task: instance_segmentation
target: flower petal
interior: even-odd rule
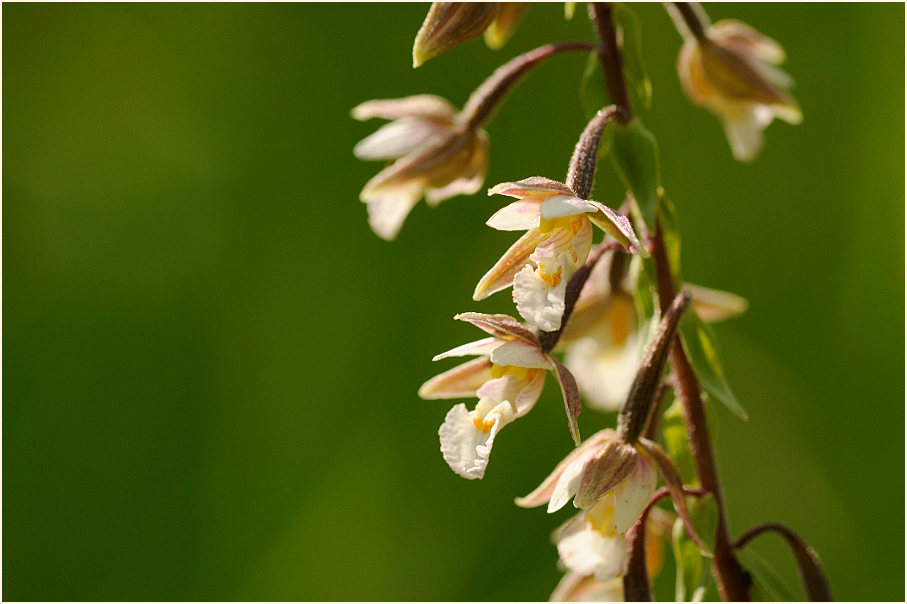
[[[582,475],[586,460],[583,456],[576,459],[564,469],[553,488],[547,508],[547,513],[552,513],[560,509],[576,494]]]
[[[500,429],[514,419],[512,407],[507,401],[498,405],[481,418],[476,412],[469,412],[462,403],[453,407],[448,413],[439,431],[442,454],[445,460],[454,472],[467,479],[480,479],[484,476],[493,442]]]
[[[618,241],[625,248],[634,253],[637,253],[643,256],[648,256],[647,250],[641,245],[629,221],[626,217],[600,202],[589,200],[589,203],[595,205],[602,213],[589,215],[589,219]]]
[[[359,197],[368,205],[369,223],[374,232],[385,240],[393,240],[399,232],[407,216],[423,194],[423,185],[419,180],[390,183],[381,183],[386,170],[380,173],[367,183]]]
[[[550,196],[541,204],[540,211],[542,219],[549,220],[556,218],[576,215],[584,213],[591,213],[598,212],[599,208],[596,205],[572,195],[562,194]]]
[[[557,285],[553,287],[541,277],[533,266],[527,265],[513,277],[513,300],[520,315],[528,322],[535,325],[544,331],[555,331],[559,329],[565,308],[566,284],[568,280],[562,277]]]
[[[514,202],[500,209],[486,221],[487,225],[497,230],[508,231],[528,230],[539,226],[540,206],[540,202],[531,197],[524,200]]]
[[[475,396],[477,391],[483,384],[492,379],[492,363],[486,356],[478,359],[473,359],[438,375],[424,383],[419,389],[418,394],[422,399],[444,399],[470,397]]]
[[[390,120],[411,116],[433,117],[442,119],[453,120],[458,113],[456,108],[447,100],[439,96],[423,94],[395,99],[372,100],[364,102],[352,109],[351,114],[354,119],[362,121],[377,117]]]
[[[614,430],[606,429],[598,432],[591,436],[578,447],[574,448],[556,467],[552,473],[543,481],[539,487],[526,496],[515,500],[516,505],[527,508],[541,505],[548,502],[555,488],[566,468],[575,461],[590,454],[607,441],[616,437]],[[572,494],[572,492],[560,506],[564,505]]]
[[[533,368],[550,369],[551,365],[548,359],[537,346],[528,343],[522,340],[516,340],[506,343],[495,349],[491,354],[491,360],[495,365]]]
[[[578,389],[574,378],[567,368],[560,363],[553,357],[549,355],[548,358],[554,368],[554,373],[560,387],[564,401],[568,422],[568,428],[575,443],[579,445],[581,441],[577,420],[578,416],[582,410],[582,405]]]
[[[511,286],[515,275],[530,263],[529,257],[540,243],[549,236],[538,229],[531,229],[513,244],[490,270],[482,277],[477,285],[472,298],[477,301],[481,300],[496,292]]]
[[[516,409],[516,417],[521,417],[530,411],[538,400],[544,387],[547,372],[542,370],[536,371],[529,370],[530,377],[529,382],[521,389],[514,402]]]
[[[692,294],[692,306],[697,315],[705,322],[714,323],[738,316],[744,313],[748,307],[748,301],[744,298],[730,292],[713,289],[684,282],[683,288]]]
[[[538,343],[535,334],[510,316],[501,314],[489,314],[473,312],[459,313],[453,318],[456,320],[466,321],[495,336],[513,336],[529,343],[537,347]]]
[[[503,341],[494,337],[490,337],[462,345],[450,350],[435,356],[432,360],[435,361],[450,357],[456,357],[474,355],[490,355],[493,350],[503,344]]]
[[[616,530],[621,534],[625,533],[636,521],[642,511],[648,503],[655,490],[657,477],[653,463],[644,455],[638,455],[638,464],[634,472],[625,480],[616,486],[613,491],[614,501],[614,520]]]
[[[358,143],[354,148],[353,153],[357,158],[365,160],[383,160],[394,159],[404,156],[419,147],[431,138],[444,130],[444,126],[439,123],[417,118],[403,118],[382,126],[375,132]]]
[[[574,196],[576,194],[568,187],[563,183],[542,177],[531,177],[518,181],[501,183],[489,189],[488,194],[491,195],[499,194],[517,198],[522,198],[540,193],[561,194]]]
[[[560,559],[569,570],[586,575],[593,575],[597,581],[604,582],[623,575],[626,571],[629,562],[626,540],[621,536],[607,537],[584,522],[584,528],[571,534],[567,534],[558,541],[557,546]]]

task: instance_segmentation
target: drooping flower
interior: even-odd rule
[[[368,205],[369,223],[376,234],[389,241],[395,238],[408,214],[422,197],[432,206],[458,194],[471,195],[481,188],[487,169],[487,136],[484,131],[465,122],[455,108],[445,99],[431,95],[417,95],[399,99],[367,101],[352,109],[352,116],[359,121],[377,117],[393,120],[357,144],[353,152],[358,158],[368,160],[392,160],[391,164],[368,182],[360,193],[360,199]]]
[[[763,131],[776,116],[792,124],[799,124],[803,118],[798,104],[788,91],[793,83],[790,76],[776,67],[785,60],[785,53],[778,43],[740,21],[724,20],[706,28],[704,14],[700,10],[679,27],[686,40],[678,56],[677,69],[685,93],[696,104],[707,108],[722,121],[735,158],[741,161],[749,161],[755,158],[763,144]]]
[[[559,553],[560,565],[567,571],[550,597],[550,601],[625,601],[622,576],[626,573],[628,562],[627,542],[623,535],[603,536],[595,526],[602,524],[596,516],[581,512],[555,533],[555,539]],[[648,577],[654,577],[660,571],[664,556],[663,538],[673,522],[670,514],[658,508],[652,508],[646,519],[645,542],[645,558]],[[605,572],[608,568],[620,568],[620,573]]]
[[[585,261],[589,254],[593,238],[592,223],[598,225],[629,249],[635,251],[640,247],[629,221],[617,212],[596,201],[581,199],[566,184],[540,177],[532,177],[520,181],[502,183],[489,190],[489,195],[502,194],[519,199],[493,214],[486,224],[498,230],[528,230],[482,278],[476,287],[473,298],[479,300],[512,285],[514,301],[521,316],[544,331],[559,330],[565,307],[566,285],[572,275]]]
[[[523,15],[528,7],[528,3],[478,3],[434,2],[417,34],[413,49],[413,68],[418,67],[430,59],[464,41],[477,38],[484,35],[486,43],[491,49],[499,49],[509,40]]]
[[[454,318],[470,322],[492,336],[466,344],[436,356],[434,360],[455,356],[478,355],[481,357],[458,366],[431,379],[420,388],[419,396],[429,399],[476,396],[480,399],[472,412],[461,402],[448,412],[439,432],[443,457],[454,472],[467,479],[483,478],[495,438],[503,427],[529,412],[538,400],[544,385],[547,369],[554,372],[564,395],[571,432],[577,441],[576,416],[579,412],[579,399],[573,378],[557,360],[542,351],[534,333],[507,315],[490,315],[479,313],[463,313]]]

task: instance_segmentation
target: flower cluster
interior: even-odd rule
[[[660,185],[655,141],[632,113],[621,76],[620,50],[632,32],[615,29],[611,4],[589,3],[590,17],[601,40],[599,46],[576,42],[543,46],[510,60],[480,85],[460,110],[440,97],[425,95],[363,103],[353,110],[354,119],[384,118],[391,121],[354,147],[356,157],[391,161],[361,192],[373,230],[384,239],[396,238],[407,215],[423,196],[430,206],[455,195],[477,193],[488,170],[488,135],[483,128],[513,85],[543,59],[570,50],[594,51],[604,65],[613,105],[602,109],[588,122],[573,151],[564,182],[540,176],[496,184],[487,195],[513,198],[486,221],[487,227],[521,234],[476,284],[472,299],[478,302],[509,287],[520,320],[508,315],[465,312],[453,317],[484,330],[486,337],[456,347],[433,358],[474,357],[426,381],[418,391],[424,399],[478,399],[474,403],[458,402],[448,411],[438,432],[443,459],[456,474],[469,480],[485,478],[493,446],[504,428],[531,411],[540,399],[549,371],[560,388],[574,448],[539,487],[515,503],[524,508],[543,506],[554,514],[571,502],[577,512],[553,534],[560,563],[566,574],[551,599],[651,599],[648,581],[661,565],[661,537],[675,520],[704,555],[713,555],[697,531],[686,503],[689,492],[672,458],[658,443],[661,398],[673,386],[690,410],[688,438],[708,439],[696,373],[706,374],[708,391],[734,408],[705,322],[719,321],[744,312],[747,301],[732,294],[681,283],[677,218]],[[721,22],[712,27],[699,6],[678,2],[669,8],[686,40],[677,63],[681,81],[690,98],[722,118],[735,157],[750,160],[762,145],[761,131],[776,116],[795,124],[801,118],[785,75],[771,66],[784,58],[778,45],[739,22]],[[489,46],[499,48],[512,34],[527,5],[510,3],[433,3],[412,49],[415,67],[466,40],[484,36]],[[591,198],[602,139],[627,192],[617,210]],[[618,413],[616,429],[603,429],[583,440],[577,423],[583,400],[594,409]],[[727,545],[714,553],[723,596],[745,595],[732,555],[728,561]],[[674,513],[652,506],[669,493]],[[704,455],[701,439],[687,449]],[[666,382],[667,359],[676,375]],[[715,494],[717,477],[706,476]],[[666,486],[656,493],[659,478]]]

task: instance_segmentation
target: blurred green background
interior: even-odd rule
[[[479,195],[416,208],[392,245],[371,234],[357,193],[380,166],[355,160],[351,147],[379,124],[353,122],[348,110],[363,100],[432,92],[458,103],[505,59],[546,42],[593,38],[582,4],[568,23],[561,4],[534,5],[505,49],[493,53],[480,42],[465,43],[413,72],[410,51],[428,4],[129,4],[8,4],[3,6],[3,597],[8,600],[545,600],[560,577],[548,533],[569,516],[515,508],[512,498],[530,492],[571,447],[558,391],[550,381],[536,410],[503,433],[485,480],[471,483],[454,475],[441,460],[436,434],[450,403],[417,399],[417,386],[452,363],[431,364],[432,355],[479,336],[478,330],[450,319],[460,311],[513,312],[507,293],[477,304],[470,299],[473,285],[514,238],[482,224],[503,201]],[[721,409],[718,454],[734,534],[769,519],[790,524],[818,550],[839,600],[900,600],[904,593],[903,293],[904,287],[904,7],[900,5],[708,5],[712,18],[738,17],[785,44],[806,120],[798,127],[774,123],[761,157],[751,166],[734,162],[717,119],[685,101],[673,68],[681,40],[660,4],[637,6],[655,103],[643,117],[660,142],[664,183],[682,218],[685,275],[690,281],[741,293],[752,302],[748,315],[717,327],[729,379],[752,418],[745,424]],[[515,90],[490,126],[491,162],[487,185],[537,174],[560,179],[584,120],[577,92],[584,56],[559,56],[541,66]],[[771,536],[754,545],[792,579],[793,559]],[[619,190],[613,171],[602,165],[596,197],[617,206]],[[580,419],[584,435],[614,422],[589,410]],[[660,593],[672,580],[667,566]]]

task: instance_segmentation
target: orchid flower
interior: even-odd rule
[[[420,388],[419,396],[429,399],[476,396],[480,399],[472,412],[461,402],[449,411],[439,431],[442,455],[454,472],[467,479],[483,478],[496,436],[504,426],[529,412],[538,400],[544,385],[547,369],[554,372],[564,394],[571,431],[577,441],[576,416],[579,412],[579,398],[572,376],[557,360],[542,351],[534,333],[509,316],[477,313],[462,313],[454,319],[468,321],[492,336],[463,345],[436,356],[433,360],[479,354],[479,358],[460,365],[431,379]]]
[[[802,114],[796,101],[787,91],[794,85],[791,77],[776,67],[785,60],[785,52],[778,43],[738,20],[725,20],[707,27],[707,18],[701,8],[693,6],[686,15],[673,14],[685,41],[678,57],[677,68],[684,91],[693,103],[707,108],[722,121],[735,158],[741,161],[752,161],[763,145],[762,131],[777,117],[795,125],[802,121]]]
[[[641,247],[628,220],[610,208],[596,201],[581,199],[566,184],[540,177],[532,177],[520,181],[502,183],[489,190],[489,195],[500,194],[519,199],[493,214],[486,224],[498,230],[523,230],[527,231],[480,280],[473,295],[475,301],[513,285],[513,298],[521,317],[544,331],[554,331],[560,328],[565,305],[566,285],[570,277],[585,261],[590,251],[593,237],[592,224],[597,224],[633,252]]]
[[[487,168],[487,136],[484,130],[472,126],[462,120],[456,108],[443,98],[431,95],[417,95],[399,99],[367,101],[354,108],[351,115],[356,119],[365,120],[375,117],[393,120],[357,144],[353,150],[356,157],[366,160],[394,160],[391,164],[368,182],[360,193],[360,199],[368,205],[369,223],[376,234],[387,240],[394,240],[411,209],[424,196],[430,207],[458,194],[471,195],[481,188]]]

